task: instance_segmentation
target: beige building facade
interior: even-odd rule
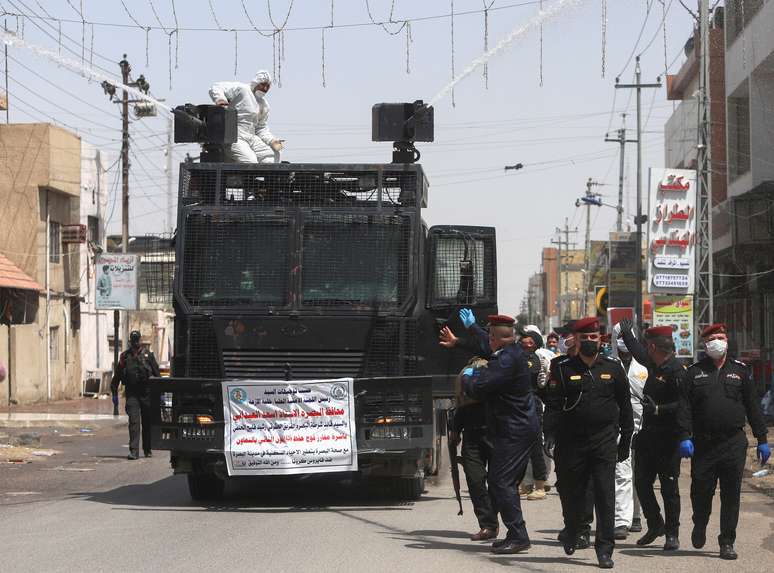
[[[3,166],[0,170],[0,252],[41,287],[36,315],[32,324],[17,324],[7,328],[0,328],[0,360],[11,364],[9,380],[0,384],[0,400],[21,404],[78,397],[81,391],[80,310],[80,252],[78,245],[64,242],[70,225],[78,225],[80,217],[81,175],[81,142],[79,137],[50,124],[0,124],[0,152]]]

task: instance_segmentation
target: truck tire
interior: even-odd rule
[[[425,487],[425,481],[424,477],[414,477],[410,478],[400,478],[396,483],[396,491],[399,498],[404,500],[414,501],[419,499],[424,491]]]
[[[221,499],[224,491],[225,481],[211,473],[199,472],[187,473],[187,478],[190,496],[193,500],[200,501],[211,501]]]

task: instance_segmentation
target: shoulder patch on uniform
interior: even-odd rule
[[[569,361],[571,357],[564,355],[566,356],[561,356],[554,359],[552,362],[556,361],[556,364],[563,364]]]
[[[600,377],[601,379],[608,380],[612,378],[612,375],[610,374],[604,373],[600,375]]]

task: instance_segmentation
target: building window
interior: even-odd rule
[[[727,44],[730,46],[733,42],[743,31],[765,3],[765,0],[726,0],[725,7],[725,24]]]
[[[49,327],[49,351],[50,357],[52,361],[59,361],[59,327],[57,326],[55,327]]]
[[[732,97],[728,99],[728,129],[729,139],[728,144],[729,170],[729,181],[732,182],[750,170],[750,107],[749,96],[746,94],[740,97]]]
[[[99,218],[92,216],[88,216],[87,222],[88,226],[88,239],[92,244],[96,245],[100,245],[100,239]]]
[[[49,222],[49,261],[52,263],[61,263],[61,225],[56,222]]]

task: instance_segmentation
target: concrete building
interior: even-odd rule
[[[534,324],[540,327],[541,332],[546,330],[548,325],[546,318],[546,311],[544,297],[545,288],[544,283],[545,274],[541,272],[533,274],[529,279],[526,310],[529,324]]]
[[[98,380],[98,383],[89,385],[89,392],[98,391],[101,385],[103,391],[107,391],[106,378],[111,375],[113,358],[108,343],[108,335],[112,335],[112,311],[97,310],[95,304],[95,288],[96,280],[95,257],[97,253],[106,250],[106,235],[105,231],[108,193],[105,157],[101,152],[86,142],[81,142],[81,179],[80,224],[87,230],[87,242],[77,245],[81,262],[80,285],[81,301],[80,305],[81,323],[80,333],[81,343],[81,359],[84,383],[89,380]]]
[[[562,251],[561,262],[561,277],[559,276],[560,266],[558,249],[551,247],[543,248],[541,264],[541,272],[543,276],[543,313],[546,330],[562,324],[571,318],[580,318],[582,311],[585,286],[584,275],[585,250],[581,249],[572,249],[568,251]],[[560,317],[560,308],[562,312]]]
[[[128,253],[140,255],[139,296],[140,310],[122,313],[122,321],[125,315],[128,321],[128,331],[135,330],[140,331],[143,341],[155,355],[163,369],[170,362],[173,351],[172,344],[174,337],[174,313],[172,307],[172,285],[174,270],[174,249],[171,238],[167,236],[139,236],[130,238]],[[121,236],[108,236],[107,241],[107,252],[121,252]],[[112,353],[112,329],[108,336]]]
[[[17,324],[0,332],[0,359],[11,364],[12,395],[8,399],[21,404],[41,401],[77,397],[81,390],[80,315],[80,250],[62,241],[70,226],[80,224],[79,206],[81,191],[81,143],[78,137],[58,127],[47,124],[0,124],[0,145],[3,167],[0,174],[0,253],[42,289],[38,296],[38,307],[30,324]],[[12,355],[7,355],[10,346]]]
[[[728,200],[719,221],[728,221],[717,225],[727,233],[717,239],[715,262],[715,318],[729,323],[732,337],[743,359],[755,363],[756,368],[770,370],[774,340],[774,273],[769,272],[774,266],[774,217],[772,197],[774,190],[774,55],[774,3],[761,0],[727,0],[725,14],[725,86],[728,152],[727,166]],[[759,378],[768,376],[759,371]]]

